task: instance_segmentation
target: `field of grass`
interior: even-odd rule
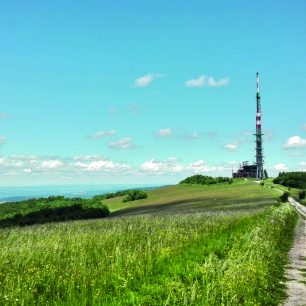
[[[103,201],[114,215],[118,216],[125,215],[131,215],[147,213],[181,212],[193,210],[196,211],[210,209],[220,209],[234,207],[250,209],[252,205],[258,209],[261,205],[265,206],[273,203],[278,195],[276,191],[264,189],[251,181],[237,180],[232,184],[200,185],[177,185],[164,187],[154,190],[148,191],[148,198],[130,203],[122,203],[123,197],[115,198]]]
[[[301,204],[306,206],[306,199],[300,200],[299,197],[299,193],[300,189],[294,188],[289,188],[285,186],[279,184],[275,184],[273,183],[273,179],[268,179],[266,180],[265,181],[265,185],[278,189],[284,191],[288,191],[293,198]]]
[[[270,188],[263,188],[251,182],[242,182],[235,185],[205,186],[172,186],[149,192],[149,198],[132,204],[123,203],[118,199],[111,199],[107,204],[116,213],[125,217],[114,217],[109,219],[53,223],[22,228],[0,229],[0,305],[63,305],[277,305],[283,295],[281,282],[289,248],[292,241],[296,215],[293,209],[287,203],[275,208],[271,202],[275,202],[275,195]],[[147,208],[151,214],[142,214]]]

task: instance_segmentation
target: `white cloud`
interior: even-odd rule
[[[171,128],[163,128],[165,129],[161,129],[157,131],[156,135],[159,137],[168,137],[172,135],[172,131]]]
[[[161,77],[161,74],[154,73],[150,73],[148,74],[143,76],[139,78],[134,81],[134,85],[137,87],[146,87],[150,85],[153,81]]]
[[[44,160],[46,161],[42,161],[41,166],[44,169],[56,169],[61,167],[65,164],[61,161],[59,160]]]
[[[303,124],[302,127],[303,130],[306,131],[306,124]]]
[[[299,164],[300,168],[300,171],[306,171],[306,162],[302,161],[304,162],[300,162]]]
[[[199,87],[197,88],[206,87],[220,87],[228,85],[229,81],[229,79],[228,78],[224,78],[217,80],[211,76],[208,76],[202,75],[196,78],[192,79],[191,79],[185,82],[185,86],[188,87]]]
[[[184,171],[184,167],[178,163],[177,158],[173,157],[172,157],[164,161],[158,161],[154,159],[145,162],[141,165],[140,169],[145,172],[165,173],[176,173]]]
[[[229,81],[229,79],[228,78],[224,78],[222,79],[216,80],[212,77],[208,77],[207,80],[207,86],[210,87],[220,87],[228,85]]]
[[[275,164],[273,167],[275,170],[283,172],[281,171],[287,171],[290,169],[283,163],[277,163],[279,164]]]
[[[185,82],[186,87],[203,87],[205,86],[206,76],[204,76],[202,75],[197,78],[193,79],[191,79]]]
[[[68,176],[77,177],[86,173],[94,172],[102,174],[103,173],[112,173],[116,174],[121,173],[132,168],[129,165],[109,160],[97,155],[86,155],[84,156],[69,157],[58,159],[46,156],[0,156],[0,173],[6,175],[7,173],[19,175],[21,170],[25,174],[33,174],[33,178],[41,177],[54,176],[54,174]]]
[[[210,166],[206,164],[204,160],[198,160],[198,161],[191,163],[189,167],[187,169],[197,174],[202,173],[214,173],[214,174],[218,173],[222,173],[226,170],[224,167],[218,166]]]
[[[196,168],[203,167],[205,164],[204,160],[201,160],[194,162],[190,164],[192,168]]]
[[[230,166],[234,166],[238,164],[238,162],[236,161],[230,161],[229,164]]]
[[[3,136],[0,136],[0,146],[1,146],[7,141],[7,137]]]
[[[97,161],[92,161],[88,163],[78,162],[75,163],[75,166],[83,169],[90,172],[105,171],[125,170],[129,169],[131,168],[127,165],[125,164],[116,163],[112,161],[106,160],[95,160]]]
[[[141,165],[141,170],[146,171],[150,171],[157,172],[162,170],[163,168],[163,163],[161,162],[159,162],[153,159],[150,160],[145,162]]]
[[[121,139],[115,142],[112,142],[108,143],[108,146],[113,149],[123,150],[126,149],[130,149],[136,146],[131,142],[133,141],[132,138],[128,137],[125,138]]]
[[[90,137],[91,139],[96,140],[101,139],[108,136],[112,136],[116,134],[116,130],[103,130],[101,131],[100,131],[96,133]]]
[[[204,160],[199,160],[192,163],[186,166],[182,165],[174,156],[164,161],[160,161],[153,159],[147,161],[141,165],[140,169],[144,172],[154,173],[159,175],[163,174],[167,174],[183,173],[186,175],[205,173],[213,174],[217,174],[224,173],[226,169],[220,166],[210,166],[205,163]]]
[[[289,138],[288,138],[284,144],[283,147],[286,149],[297,148],[306,147],[306,139],[303,138],[299,136],[293,136]]]
[[[235,151],[237,148],[238,147],[237,144],[228,144],[224,146],[225,149],[231,152]]]

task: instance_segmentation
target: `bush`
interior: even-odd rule
[[[299,193],[299,199],[301,200],[305,199],[305,190],[300,190]]]
[[[279,198],[281,201],[282,202],[288,202],[289,192],[286,191],[284,192],[283,193]]]
[[[130,190],[127,195],[123,200],[123,202],[128,202],[137,200],[147,198],[148,196],[146,192],[141,190]]]
[[[213,184],[224,183],[228,182],[230,184],[234,181],[230,178],[226,177],[218,177],[214,178],[209,176],[198,175],[194,175],[185,179],[178,184],[195,184],[208,185]]]

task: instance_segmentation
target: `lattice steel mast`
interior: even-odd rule
[[[265,179],[265,173],[263,165],[264,163],[263,155],[262,136],[262,132],[261,111],[260,93],[259,88],[259,74],[257,71],[256,76],[257,89],[256,96],[257,107],[256,122],[256,135],[255,133],[256,141],[256,156],[257,174],[257,178],[261,179]]]

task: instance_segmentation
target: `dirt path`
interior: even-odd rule
[[[306,220],[303,218],[301,216],[296,227],[294,244],[289,254],[290,261],[288,266],[286,270],[286,277],[288,280],[286,284],[288,289],[287,290],[288,298],[283,305],[286,306],[306,306]]]

